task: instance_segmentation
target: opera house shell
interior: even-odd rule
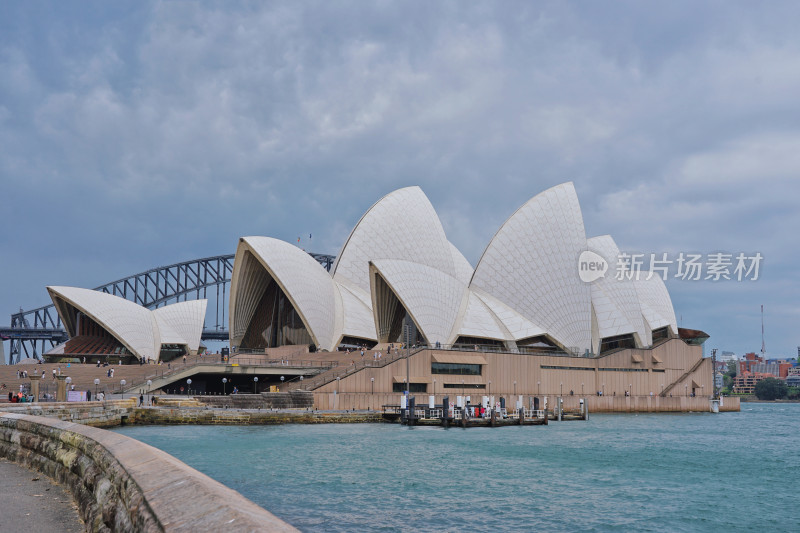
[[[433,207],[419,186],[399,189],[383,197],[362,216],[346,240],[330,272],[294,244],[267,237],[242,237],[238,243],[231,282],[230,319],[231,346],[243,350],[257,350],[278,346],[308,344],[317,349],[331,351],[342,345],[373,345],[409,341],[417,345],[467,347],[522,353],[599,354],[621,348],[647,348],[659,339],[677,337],[678,330],[670,297],[660,277],[617,276],[619,250],[610,235],[587,238],[578,198],[572,183],[564,183],[536,195],[515,211],[497,231],[474,268],[448,239]],[[590,283],[582,281],[578,274],[579,257],[587,250],[605,259],[607,274]]]
[[[113,355],[122,359],[148,362],[198,352],[208,300],[195,300],[175,303],[151,311],[133,302],[117,296],[93,290],[71,287],[52,286],[47,289],[70,339],[65,343],[48,352],[49,356],[65,355],[102,356]]]

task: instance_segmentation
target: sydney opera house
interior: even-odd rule
[[[575,395],[663,397],[711,394],[711,362],[702,355],[703,331],[679,329],[668,290],[659,275],[634,276],[622,263],[616,242],[608,235],[587,237],[578,198],[572,183],[563,183],[534,196],[513,213],[494,234],[474,267],[448,239],[434,208],[419,186],[392,191],[367,210],[349,234],[329,271],[296,245],[269,237],[244,237],[239,240],[230,284],[229,327],[231,350],[236,354],[279,355],[291,379],[284,385],[313,392],[317,407],[362,408],[397,402],[397,393],[406,390],[438,396],[476,391],[518,396]],[[54,357],[80,353],[115,354],[132,362],[165,360],[199,350],[206,300],[181,302],[151,311],[124,299],[100,292],[66,287],[47,288],[71,340],[47,355]],[[267,371],[261,377],[263,385],[285,386]],[[330,364],[306,371],[301,366],[316,358]],[[220,380],[208,377],[208,388]]]
[[[651,346],[655,340],[677,336],[678,330],[669,294],[660,276],[617,280],[618,247],[610,235],[587,238],[576,193],[570,182],[543,192],[520,207],[495,234],[474,269],[454,245],[448,241],[439,218],[422,190],[417,187],[402,188],[384,197],[368,210],[348,237],[330,273],[295,245],[268,237],[243,237],[238,244],[232,281],[230,322],[231,344],[242,349],[258,349],[290,344],[311,344],[322,350],[332,351],[340,345],[369,345],[404,342],[403,325],[408,324],[413,334],[411,344],[437,346],[491,346],[510,353],[553,352],[576,355],[599,354],[618,348],[642,348]],[[579,256],[587,249],[604,258],[609,272],[591,284],[579,278]]]
[[[392,191],[371,207],[355,225],[329,272],[295,245],[268,237],[244,237],[239,240],[231,283],[230,318],[231,347],[241,352],[262,352],[278,346],[307,345],[313,350],[332,351],[348,346],[366,346],[384,352],[401,344],[427,348],[411,358],[412,376],[399,361],[386,365],[367,364],[335,381],[317,382],[318,403],[326,404],[325,395],[350,394],[380,391],[386,393],[401,391],[407,378],[412,390],[437,394],[453,389],[477,389],[532,394],[578,391],[582,393],[656,395],[710,393],[710,362],[702,358],[703,332],[679,329],[668,291],[659,275],[634,277],[618,261],[620,253],[615,241],[608,235],[587,237],[577,195],[572,183],[561,184],[534,196],[511,215],[493,236],[474,268],[448,239],[433,206],[418,186]],[[605,263],[604,275],[589,283],[580,279],[580,259],[585,251],[593,252],[594,263]],[[354,399],[351,406],[363,406],[363,401]]]

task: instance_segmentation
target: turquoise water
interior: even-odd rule
[[[800,494],[796,482],[800,467],[800,404],[743,404],[742,413],[654,415],[593,415],[588,422],[562,422],[543,427],[474,428],[470,429],[413,428],[375,424],[232,427],[207,426],[123,427],[117,431],[158,447],[241,493],[303,531],[659,531],[797,531]]]

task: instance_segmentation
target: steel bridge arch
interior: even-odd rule
[[[209,340],[227,340],[228,334],[225,324],[225,300],[233,268],[234,255],[221,255],[191,260],[155,268],[98,286],[95,290],[122,297],[150,309],[157,308],[173,301],[207,298],[209,289],[216,289],[216,323],[214,329],[204,329],[203,338]],[[46,342],[51,347],[68,339],[54,305],[49,305],[12,314],[10,328],[0,328],[0,343],[7,337],[11,342],[9,364],[18,363],[23,353],[28,357],[37,357],[47,349]],[[330,255],[309,253],[329,272],[335,257]],[[40,342],[40,352],[36,347]],[[222,318],[220,323],[220,310]]]

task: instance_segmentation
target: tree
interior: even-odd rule
[[[732,379],[736,378],[738,372],[737,371],[737,365],[735,361],[729,361],[728,364],[728,370],[727,375]]]
[[[724,374],[723,377],[723,384],[724,388],[729,389],[729,390],[733,388],[733,380],[728,374]]]
[[[765,400],[770,401],[783,398],[787,395],[787,386],[784,381],[774,378],[766,378],[756,383],[755,390],[756,397],[760,400]]]

